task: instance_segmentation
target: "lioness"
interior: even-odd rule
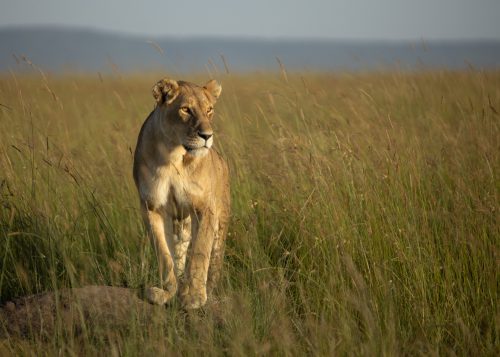
[[[155,108],[146,119],[140,131],[134,157],[133,175],[139,193],[142,215],[159,262],[161,286],[146,288],[145,295],[150,302],[156,304],[165,304],[178,292],[184,309],[199,308],[207,302],[207,291],[212,290],[219,276],[222,264],[224,247],[230,211],[230,199],[228,167],[220,155],[212,148],[213,138],[212,122],[214,114],[214,105],[221,92],[221,86],[213,79],[202,87],[188,82],[162,79],[151,89],[156,102]]]

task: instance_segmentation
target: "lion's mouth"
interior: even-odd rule
[[[194,151],[201,149],[208,149],[210,148],[205,145],[203,146],[194,147],[183,144],[182,146],[183,146],[185,150],[189,152]]]
[[[182,145],[187,152],[189,154],[193,156],[203,156],[207,153],[210,148],[206,145],[197,147],[192,147],[184,144]]]

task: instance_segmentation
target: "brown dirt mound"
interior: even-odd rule
[[[131,319],[143,323],[155,317],[159,317],[166,313],[165,307],[154,306],[141,299],[137,290],[119,287],[103,286],[87,286],[82,288],[66,289],[56,292],[51,292],[19,298],[4,304],[0,308],[0,335],[23,336],[35,335],[50,336],[58,329],[64,332],[73,333],[78,333],[92,326],[97,326],[109,328],[118,328],[125,327],[130,324]]]

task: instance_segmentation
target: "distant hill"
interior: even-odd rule
[[[198,71],[215,66],[220,70],[224,71],[223,55],[230,71],[274,70],[278,68],[277,56],[288,70],[363,70],[400,68],[404,69],[427,68],[445,68],[456,69],[471,66],[478,68],[500,68],[500,42],[489,41],[395,42],[327,41],[323,40],[280,40],[205,38],[150,38],[80,29],[40,27],[18,28],[0,28],[0,71],[21,70],[28,67],[21,59],[23,55],[44,70],[57,71],[111,71],[117,66],[120,71],[160,70],[175,72]]]

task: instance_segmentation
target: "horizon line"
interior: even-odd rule
[[[463,38],[448,38],[450,37],[436,38],[417,37],[411,38],[372,38],[350,37],[315,37],[307,36],[301,37],[295,36],[291,37],[283,36],[232,35],[210,34],[211,35],[197,34],[174,35],[170,34],[156,34],[136,33],[113,29],[109,29],[90,26],[57,24],[45,24],[16,24],[0,25],[0,31],[11,30],[38,30],[42,29],[46,30],[73,31],[107,35],[111,35],[140,40],[161,40],[165,39],[178,40],[193,40],[200,39],[223,40],[259,41],[262,42],[304,42],[309,41],[313,42],[336,43],[358,43],[362,44],[373,43],[391,43],[395,44],[420,43],[426,44],[441,43],[478,43],[483,42],[496,43],[500,43],[500,38],[485,37]]]

